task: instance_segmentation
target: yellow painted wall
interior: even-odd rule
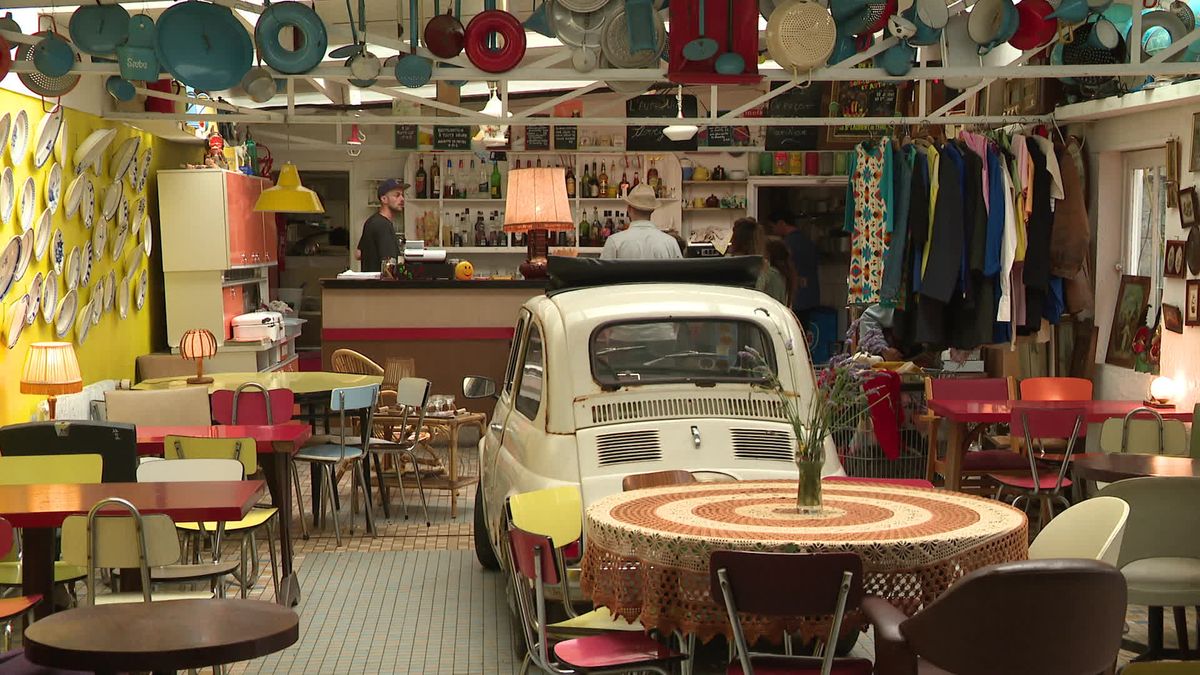
[[[115,128],[118,132],[105,153],[100,176],[89,170],[96,192],[94,227],[107,227],[109,241],[104,256],[94,262],[89,286],[77,288],[80,308],[90,300],[99,277],[115,270],[118,285],[128,275],[136,279],[143,269],[148,270],[149,288],[145,305],[139,312],[131,299],[127,318],[120,319],[115,299],[111,311],[103,313],[98,325],[92,327],[83,345],[79,345],[77,325],[62,339],[74,342],[84,381],[134,378],[136,357],[151,351],[155,343],[162,340],[161,262],[156,248],[159,234],[156,172],[159,167],[173,168],[200,155],[196,147],[166,141],[133,127],[69,109],[65,113],[65,134],[57,142],[66,144],[68,166],[63,166],[62,192],[74,178],[75,149],[96,129]],[[136,268],[126,269],[128,254],[137,244],[131,236],[115,263],[111,251],[117,230],[117,220],[105,224],[101,216],[102,198],[111,181],[112,159],[124,140],[136,135],[141,137],[139,160],[146,147],[153,148],[151,170],[142,194],[135,193],[126,179],[122,181],[125,197],[134,213],[138,200],[145,196],[153,234],[152,257],[142,257]],[[8,223],[0,223],[0,247],[24,231],[20,218],[20,191],[27,177],[33,176],[36,187],[35,220],[47,206],[46,183],[55,157],[38,169],[34,167],[33,153],[39,121],[47,114],[51,104],[0,89],[0,113],[9,112],[14,119],[20,109],[29,116],[30,141],[24,158],[15,163],[9,151],[4,152],[0,167],[13,167],[18,200]],[[45,323],[40,315],[33,325],[26,326],[14,348],[6,350],[8,325],[0,326],[6,340],[0,345],[0,425],[29,420],[42,398],[19,393],[20,376],[27,348],[34,341],[57,340],[53,325]],[[67,256],[76,245],[81,249],[94,233],[85,227],[81,211],[68,220],[62,205],[53,216],[51,231],[62,228]],[[33,258],[28,269],[1,300],[6,320],[12,305],[28,291],[35,275],[53,270],[52,249],[39,261]],[[59,280],[58,295],[60,301],[67,292],[65,264]]]

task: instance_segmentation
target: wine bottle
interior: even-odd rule
[[[593,211],[592,233],[595,243],[602,245],[605,238],[602,231],[603,227],[599,215],[598,208],[594,206]]]
[[[650,161],[650,166],[647,172],[647,183],[655,190],[655,194],[658,196],[660,184],[659,174],[652,158]]]
[[[464,160],[460,159],[458,165],[458,169],[456,197],[459,198],[465,198],[467,195],[470,176],[465,172],[464,165]]]
[[[623,171],[621,180],[619,186],[618,196],[622,198],[627,196],[631,186],[627,178],[627,173]]]
[[[598,180],[598,191],[600,197],[607,197],[608,185],[608,177],[605,164],[602,162],[600,173]]]
[[[417,198],[424,199],[428,197],[427,188],[427,174],[424,165],[424,159],[419,159],[419,166],[415,178],[415,190]]]
[[[578,227],[579,231],[579,246],[591,246],[590,233],[590,223],[585,213],[581,208],[581,220]]]
[[[574,199],[576,196],[576,179],[572,169],[569,165],[566,170],[566,190],[569,199]]]
[[[442,189],[440,163],[435,159],[431,164],[431,169],[429,175],[430,199],[440,199]]]
[[[581,186],[581,193],[584,198],[590,198],[591,196],[590,183],[591,177],[587,163],[585,162],[583,166],[583,170]]]
[[[498,166],[498,162],[493,161],[493,167],[490,180],[490,195],[492,199],[501,199],[501,173]]]

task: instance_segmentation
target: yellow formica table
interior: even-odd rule
[[[323,393],[339,388],[362,386],[382,383],[382,377],[378,376],[324,372],[235,372],[206,374],[214,380],[207,385],[210,392],[220,390],[232,390],[246,383],[255,382],[269,389],[289,389],[298,395]],[[133,386],[134,389],[145,390],[166,389],[200,385],[190,385],[186,382],[188,376],[147,379]]]

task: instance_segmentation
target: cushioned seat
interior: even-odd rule
[[[24,613],[40,602],[42,595],[31,595],[18,597],[0,599],[0,617],[6,618],[17,616]]]
[[[155,582],[174,583],[213,578],[218,575],[230,574],[240,566],[240,561],[221,561],[223,562],[192,564],[179,564],[162,566],[151,568],[151,580]]]
[[[1157,606],[1189,606],[1200,605],[1200,559],[1181,557],[1156,557],[1137,560],[1124,565],[1121,570],[1127,580],[1129,604]]]
[[[1032,475],[1004,475],[998,474],[993,476],[994,480],[1006,486],[1027,490],[1033,490],[1036,485]],[[1040,473],[1036,482],[1037,490],[1055,490],[1058,483],[1058,478],[1057,474]],[[1068,478],[1063,478],[1061,487],[1066,488],[1072,486],[1072,481]]]
[[[606,630],[643,632],[644,628],[638,621],[630,622],[619,616],[615,617],[607,607],[601,607],[597,609],[567,620],[547,625],[547,631],[552,634],[583,633],[589,634]]]
[[[820,672],[817,670],[804,670],[798,669],[797,661],[784,658],[760,657],[754,657],[752,663],[755,675],[792,675],[802,672]],[[873,671],[873,665],[871,661],[864,659],[842,659],[834,663],[831,671],[832,675],[871,675]],[[728,666],[726,675],[743,675],[741,663],[736,661]],[[815,668],[820,668],[818,663]]]
[[[354,459],[362,457],[363,453],[361,449],[355,446],[348,445],[344,447],[336,444],[325,444],[303,447],[294,457],[297,461],[334,462],[344,459]]]
[[[86,575],[86,568],[70,565],[62,561],[55,561],[54,566],[54,583],[64,583],[82,580]],[[22,585],[21,563],[13,561],[0,562],[0,587],[7,586],[13,587]]]
[[[156,602],[180,600],[213,599],[212,591],[163,591],[155,590],[151,593],[152,601]],[[142,592],[131,592],[96,595],[93,605],[140,603],[144,603],[144,596]]]
[[[972,472],[1004,471],[1011,470],[1017,471],[1028,470],[1028,460],[1021,454],[1005,450],[982,450],[966,452],[963,458],[963,469]]]
[[[262,526],[279,511],[275,508],[255,507],[243,519],[224,523],[224,529],[226,533],[234,532],[247,529],[252,529]],[[198,531],[198,523],[190,522],[188,523],[177,523],[176,527],[181,530],[192,531]],[[205,532],[215,532],[217,528],[217,523],[212,521],[203,523]]]
[[[565,665],[583,669],[599,669],[616,666],[623,666],[633,663],[678,659],[684,656],[645,635],[626,632],[619,632],[614,634],[607,633],[556,643],[553,648],[554,656]]]

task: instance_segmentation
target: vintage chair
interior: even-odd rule
[[[970,572],[929,605],[910,618],[883,598],[867,597],[862,606],[874,629],[876,654],[875,672],[879,675],[909,675],[920,672],[951,673],[958,675],[1092,675],[1111,671],[1120,648],[1126,610],[1125,583],[1118,570],[1098,560],[1025,560],[989,566]]]
[[[926,378],[925,391],[927,400],[968,400],[1005,402],[1016,398],[1013,378]],[[1010,449],[991,449],[976,451],[961,451],[963,458],[959,471],[961,488],[979,491],[983,485],[983,476],[994,473],[1017,473],[1026,471],[1026,462],[1021,456]],[[942,419],[928,410],[922,419],[928,423],[929,433],[928,437],[929,451],[926,480],[933,482],[937,474],[945,475],[949,468],[948,461],[939,455],[941,431],[940,425]],[[981,433],[982,429],[977,429],[961,441],[968,446],[972,436]],[[947,454],[958,449],[947,448]]]
[[[137,439],[135,427],[130,424],[107,422],[77,421],[45,421],[10,425],[0,428],[0,454],[7,456],[98,454],[103,458],[103,468],[99,482],[136,482],[136,471],[138,464]]]
[[[183,387],[161,390],[112,390],[105,392],[107,420],[117,422],[123,422],[139,426],[206,426],[211,424],[211,416],[208,390],[203,387]]]
[[[31,595],[6,598],[0,599],[0,622],[4,622],[4,631],[0,651],[7,652],[11,647],[12,621],[24,615],[42,600],[40,595]],[[15,537],[13,527],[7,520],[0,518],[0,558],[4,558],[14,547]]]
[[[1164,454],[1178,456],[1185,456],[1189,453],[1187,431],[1183,422],[1176,420],[1164,420],[1158,411],[1148,407],[1139,407],[1127,413],[1123,419],[1112,418],[1105,421],[1101,426],[1100,447],[1104,453]]]
[[[384,369],[371,359],[356,351],[349,349],[336,349],[331,357],[331,365],[334,372],[340,373],[382,376],[386,375]]]
[[[857,658],[835,658],[835,652],[845,611],[858,609],[863,595],[863,572],[861,559],[855,553],[823,553],[819,554],[716,551],[710,556],[711,593],[714,598],[722,598],[732,627],[737,664],[731,664],[728,671],[751,675],[755,673],[812,673],[848,675],[871,675],[874,666],[869,660]],[[740,617],[741,612],[757,616],[834,616],[829,633],[822,643],[820,656],[798,656],[751,652]],[[783,632],[784,646],[790,647],[790,634]]]
[[[1014,435],[1020,433],[1026,448],[1027,473],[1023,475],[991,474],[990,478],[999,484],[995,496],[998,500],[1006,493],[1017,493],[1013,501],[1014,507],[1021,501],[1038,502],[1039,529],[1054,517],[1053,504],[1061,504],[1064,509],[1070,507],[1070,502],[1063,493],[1063,489],[1071,487],[1072,481],[1067,476],[1071,458],[1082,428],[1085,424],[1085,411],[1081,408],[1042,409],[1023,403],[1012,407],[1010,427]],[[1045,454],[1044,438],[1067,439],[1057,472],[1048,472],[1039,465],[1038,454]]]
[[[1071,506],[1044,526],[1029,547],[1029,559],[1072,558],[1093,559],[1116,565],[1130,509],[1127,503],[1114,497],[1096,497]]]
[[[431,387],[430,380],[409,377],[399,381],[394,392],[394,405],[403,411],[401,421],[393,433],[398,440],[387,438],[371,438],[367,449],[376,456],[376,475],[386,516],[390,497],[379,457],[390,457],[397,481],[404,517],[408,518],[404,488],[401,458],[407,458],[412,464],[414,477],[427,526],[431,525],[426,498],[421,479],[421,467],[416,452],[430,437],[423,430],[424,420]]]
[[[652,639],[639,630],[611,631],[564,640],[551,646],[547,628],[545,600],[545,586],[558,584],[560,580],[553,552],[555,548],[549,537],[528,532],[514,526],[507,530],[511,559],[510,570],[527,651],[527,661],[522,668],[523,673],[529,661],[544,671],[554,673],[588,672],[623,673],[647,671],[669,675],[672,667],[686,657]]]
[[[1149,652],[1143,659],[1163,658],[1163,607],[1173,607],[1179,647],[1186,652],[1188,643],[1185,608],[1200,606],[1200,536],[1200,511],[1193,506],[1200,503],[1200,477],[1143,477],[1112,483],[1101,491],[1101,495],[1120,498],[1129,504],[1130,511],[1117,564],[1128,584],[1128,603],[1149,607]]]
[[[1090,401],[1093,397],[1093,383],[1089,379],[1069,377],[1033,377],[1023,379],[1020,383],[1020,389],[1021,399],[1027,401]]]
[[[415,360],[411,358],[393,357],[388,357],[385,362],[382,386],[382,390],[388,390],[395,391],[401,380],[416,376]]]

